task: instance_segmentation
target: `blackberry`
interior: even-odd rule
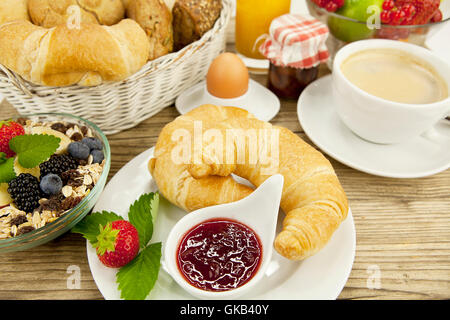
[[[16,178],[10,181],[8,185],[8,192],[13,200],[18,209],[23,211],[27,213],[31,213],[39,206],[39,202],[41,195],[38,179],[32,175],[27,173],[22,173]]]
[[[45,176],[49,174],[55,174],[61,176],[62,173],[70,170],[78,168],[78,163],[76,159],[75,159],[70,155],[66,154],[64,155],[52,155],[50,159],[44,162],[39,165],[40,170],[40,174],[41,180]]]

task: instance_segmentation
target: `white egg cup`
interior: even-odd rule
[[[165,259],[164,264],[166,270],[179,285],[190,294],[198,298],[214,300],[223,299],[235,299],[245,294],[259,282],[264,276],[271,260],[276,230],[277,221],[283,186],[284,179],[282,175],[278,174],[269,178],[247,197],[236,202],[208,207],[197,210],[188,214],[178,221],[171,231],[166,241],[164,255]],[[210,291],[199,289],[188,283],[180,271],[178,266],[177,259],[178,248],[182,239],[186,233],[194,227],[203,222],[215,218],[221,218],[234,220],[240,222],[249,227],[257,234],[261,243],[262,251],[262,257],[259,268],[250,280],[240,287],[226,291]]]
[[[276,116],[280,109],[280,101],[276,95],[268,89],[254,80],[250,79],[248,89],[246,93],[239,97],[230,99],[225,99],[216,97],[209,93],[207,89],[206,80],[188,89],[179,95],[175,102],[175,106],[180,114],[184,114],[201,105],[206,104],[211,104],[221,106],[227,106],[238,107],[246,110],[260,120],[269,121]]]

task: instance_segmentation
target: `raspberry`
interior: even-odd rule
[[[390,24],[393,25],[400,25],[403,21],[405,19],[406,15],[404,11],[400,9],[393,12],[391,16],[391,20]]]
[[[31,213],[39,206],[39,202],[41,195],[38,179],[30,174],[26,173],[22,173],[16,178],[10,181],[8,185],[8,192],[13,200],[18,209],[23,211],[27,213]]]
[[[9,147],[9,142],[12,138],[16,136],[25,134],[24,128],[19,124],[13,121],[1,121],[0,124],[0,152],[1,152],[5,153],[7,158],[13,157],[15,154]]]
[[[442,21],[443,17],[441,10],[438,9],[431,19],[430,22],[433,22],[431,23]]]
[[[439,9],[440,4],[440,0],[395,0],[395,6],[400,9],[406,5],[413,5],[415,8],[415,13],[412,20],[411,19],[411,24],[417,25],[430,23],[430,21]]]
[[[346,0],[312,0],[314,3],[320,7],[325,9],[330,12],[334,12],[344,5],[345,1]]]
[[[383,10],[380,14],[380,19],[383,24],[390,24],[391,20],[391,14],[392,12],[387,10]]]
[[[50,159],[44,162],[39,165],[41,178],[49,174],[55,174],[61,176],[62,173],[77,168],[78,164],[76,160],[70,155],[53,155]]]
[[[382,5],[382,9],[385,10],[389,11],[393,9],[395,5],[394,1],[392,0],[388,0],[384,1]]]

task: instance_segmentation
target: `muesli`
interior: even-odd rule
[[[54,221],[79,204],[92,190],[101,176],[105,162],[102,141],[94,136],[91,128],[64,121],[44,122],[21,118],[15,121],[0,121],[0,240],[17,236],[42,227],[49,223]]]

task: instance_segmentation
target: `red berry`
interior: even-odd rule
[[[411,24],[417,25],[421,24],[425,24],[429,22],[433,17],[436,13],[439,8],[440,4],[440,0],[395,0],[396,6],[400,8],[405,5],[412,4],[415,8],[415,13]]]
[[[10,149],[9,145],[9,142],[13,137],[25,134],[24,128],[19,124],[13,121],[1,121],[0,124],[0,152],[1,152],[5,153],[7,158],[13,157],[16,154]]]
[[[334,2],[338,7],[338,8],[342,7],[345,3],[345,0],[334,0]]]
[[[394,8],[395,4],[393,0],[385,0],[382,5],[382,9],[385,10],[389,11]]]
[[[333,2],[330,1],[325,7],[326,10],[330,12],[335,12],[338,8],[337,4]]]
[[[441,10],[438,9],[431,19],[430,22],[433,22],[431,23],[442,21],[443,17]]]
[[[410,4],[406,4],[401,7],[401,11],[402,9],[405,13],[407,18],[409,17],[413,17],[415,15],[416,11],[416,9],[414,5]]]
[[[380,14],[380,19],[383,24],[389,24],[391,21],[391,11],[385,10],[383,10]]]
[[[130,222],[123,220],[119,220],[108,224],[104,227],[101,227],[100,233],[97,237],[97,242],[95,245],[97,254],[100,260],[105,266],[113,268],[119,268],[129,263],[135,258],[139,251],[139,237],[138,232],[134,226]]]
[[[397,11],[393,11],[391,15],[391,25],[400,25],[405,18],[406,16],[405,12],[402,10],[395,10]]]

